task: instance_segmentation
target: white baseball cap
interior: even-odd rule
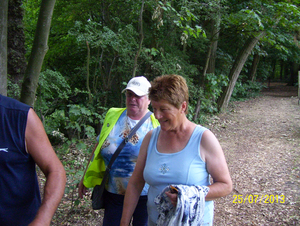
[[[138,96],[141,96],[148,95],[149,87],[150,89],[151,85],[149,81],[143,76],[138,76],[140,77],[135,77],[130,80],[127,85],[125,89],[121,91],[123,92],[122,93],[127,90],[131,90],[133,92]]]

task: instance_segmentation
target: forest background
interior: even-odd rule
[[[125,107],[125,97],[121,92],[132,77],[142,75],[151,80],[163,74],[179,74],[186,78],[190,90],[189,119],[204,125],[210,116],[226,110],[230,101],[248,98],[258,95],[261,89],[271,81],[282,81],[291,86],[296,85],[300,62],[300,19],[299,0],[274,1],[268,0],[237,1],[215,0],[175,0],[171,1],[145,0],[138,1],[130,0],[105,0],[101,1],[91,0],[2,0],[0,11],[0,93],[20,100],[32,106],[43,121],[46,131],[59,156],[66,156],[71,153],[91,152],[91,146],[100,130],[106,111],[111,107]],[[69,180],[66,192],[74,194],[71,199],[72,208],[80,203],[75,194],[76,186],[83,173],[87,160],[75,161],[63,157]]]

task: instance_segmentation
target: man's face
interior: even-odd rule
[[[147,95],[142,96],[138,96],[133,92],[129,90],[126,90],[126,99],[127,115],[131,118],[135,120],[138,120],[142,118],[145,114],[147,111],[149,103],[150,105],[150,100],[149,100]]]

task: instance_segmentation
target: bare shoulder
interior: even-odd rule
[[[148,132],[145,136],[141,145],[140,152],[147,152],[148,145],[149,145],[152,134],[152,130]]]
[[[30,109],[28,113],[27,123],[25,133],[25,137],[27,149],[28,153],[32,156],[34,160],[44,173],[48,173],[52,170],[59,170],[64,171],[61,163],[54,151],[46,133],[43,125],[41,121],[33,109]]]
[[[31,145],[31,143],[37,143],[43,141],[49,143],[48,138],[44,129],[43,125],[41,121],[35,112],[31,107],[28,113],[27,122],[25,133],[25,138],[28,145]]]
[[[150,131],[145,135],[144,140],[146,140],[149,144],[152,134],[153,130]]]
[[[209,130],[205,130],[202,136],[201,142],[200,144],[201,156],[205,161],[209,158],[212,158],[216,156],[217,155],[223,155],[223,151],[221,146],[218,140],[214,134]]]

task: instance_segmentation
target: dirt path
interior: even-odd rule
[[[292,87],[274,86],[263,92],[263,96],[244,102],[236,102],[229,112],[221,115],[210,125],[211,129],[217,136],[224,150],[229,167],[233,182],[234,189],[231,195],[216,201],[215,214],[215,225],[300,225],[300,106],[298,105],[297,90]]]

